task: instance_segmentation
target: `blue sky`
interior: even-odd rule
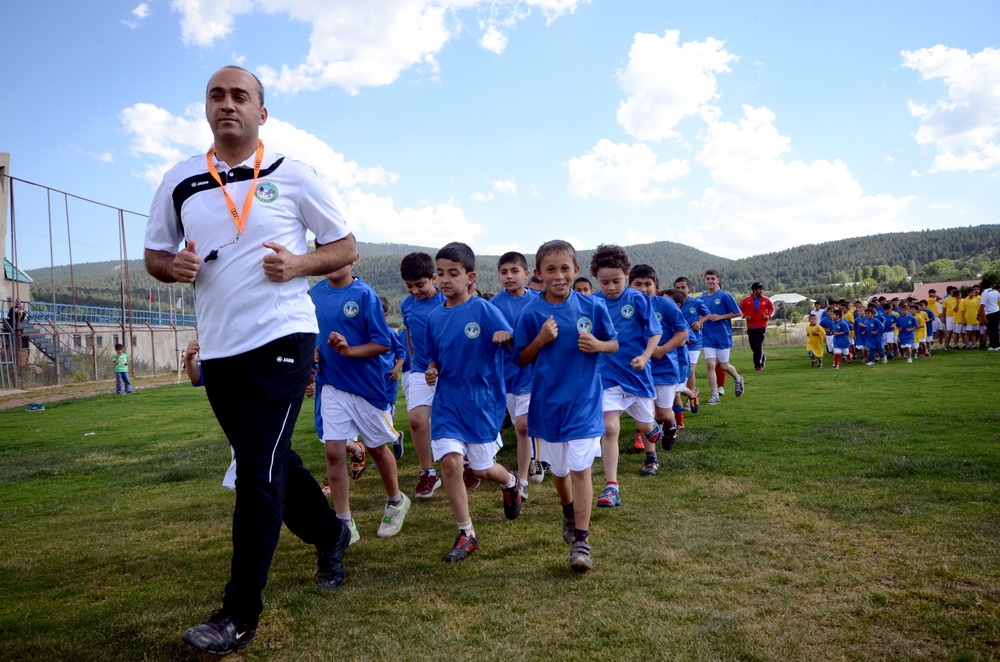
[[[204,86],[214,69],[237,62],[265,79],[269,118],[261,133],[267,145],[315,167],[341,201],[358,239],[437,246],[458,239],[487,254],[516,248],[530,254],[545,240],[565,237],[580,248],[670,240],[734,258],[843,237],[1000,222],[1000,3],[971,2],[689,2],[612,0],[228,0],[70,1],[13,3],[4,13],[3,40],[8,59],[0,107],[0,151],[11,152],[12,175],[144,214],[162,172],[173,163],[206,150],[212,139],[203,116]],[[21,263],[48,262],[45,198],[24,191],[17,213]],[[83,211],[73,212],[74,262],[105,258],[115,228]],[[141,237],[130,229],[129,257],[141,255]]]

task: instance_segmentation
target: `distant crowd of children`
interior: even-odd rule
[[[985,301],[978,286],[972,286],[964,292],[958,287],[948,286],[944,298],[938,298],[936,290],[930,289],[926,299],[873,297],[864,306],[860,300],[832,302],[825,308],[816,301],[806,330],[807,348],[812,367],[823,368],[825,353],[833,355],[833,369],[839,369],[842,363],[857,361],[869,366],[899,358],[911,363],[918,358],[931,356],[933,350],[984,349],[998,352],[995,329],[990,329],[991,316],[996,316],[997,294],[990,283],[985,283]]]

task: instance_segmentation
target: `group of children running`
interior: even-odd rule
[[[839,369],[842,363],[858,361],[868,366],[898,358],[910,363],[917,358],[930,356],[936,339],[938,349],[973,349],[987,346],[986,326],[978,286],[971,286],[964,295],[958,287],[948,285],[945,299],[938,298],[934,289],[929,290],[926,300],[913,297],[887,299],[883,296],[873,296],[865,306],[860,300],[832,302],[824,310],[818,301],[809,316],[809,324],[806,329],[806,348],[813,367],[824,368],[824,353],[833,354],[833,369]]]

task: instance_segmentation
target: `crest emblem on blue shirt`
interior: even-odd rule
[[[590,333],[593,328],[593,323],[588,317],[582,317],[578,319],[576,326],[578,333]]]
[[[697,311],[695,307],[691,307],[689,310],[689,314],[693,315],[696,314]]]
[[[714,300],[714,304],[716,305],[720,305],[721,303],[721,298],[718,298]]]
[[[626,319],[630,319],[634,316],[635,312],[634,307],[629,304],[625,304],[621,310],[621,315]]]
[[[467,337],[471,339],[475,339],[479,337],[481,331],[478,323],[474,322],[470,322],[464,327],[464,332]]]
[[[360,308],[358,303],[354,301],[350,301],[344,304],[343,311],[348,318],[352,318],[358,315],[360,311]]]
[[[655,316],[657,320],[658,321],[662,323],[663,319],[663,317],[661,313],[656,311]]]
[[[265,203],[270,203],[276,200],[279,196],[278,188],[273,184],[269,182],[263,182],[258,185],[255,190],[255,196],[258,201]]]

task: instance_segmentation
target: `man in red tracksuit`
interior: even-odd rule
[[[751,285],[751,295],[746,297],[740,302],[739,307],[746,324],[748,340],[752,350],[755,370],[759,371],[763,370],[766,360],[763,350],[763,345],[769,320],[774,315],[775,309],[770,299],[763,295],[763,283],[756,282]]]

